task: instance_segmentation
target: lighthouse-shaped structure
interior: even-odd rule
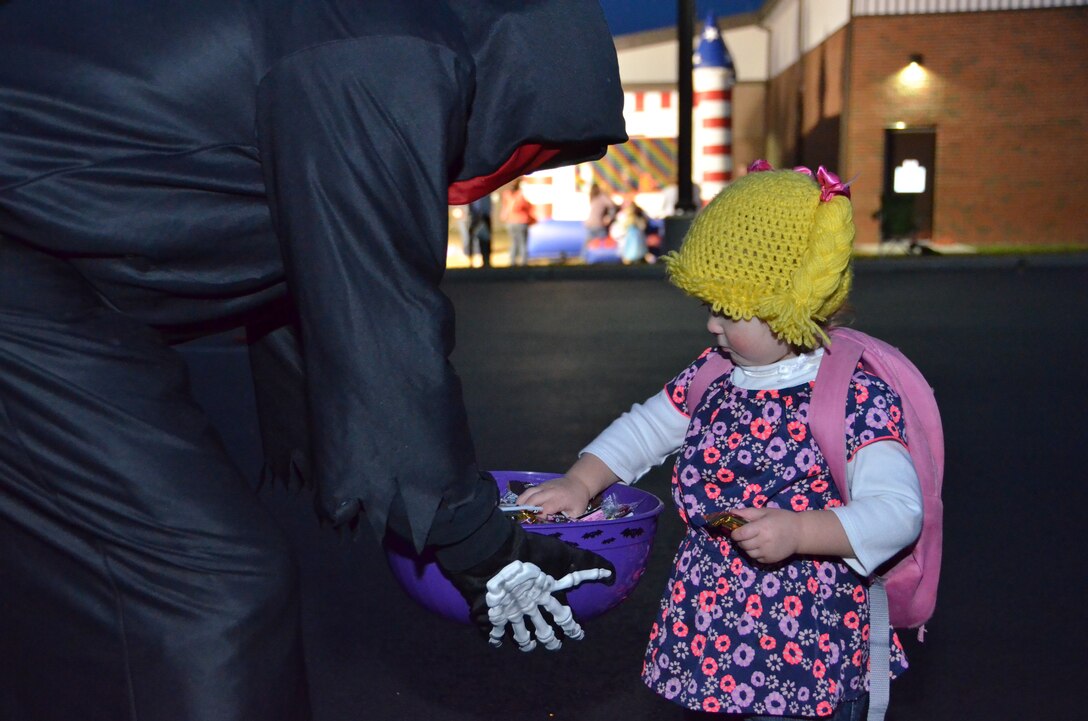
[[[716,16],[709,13],[693,61],[693,145],[694,157],[693,168],[694,180],[700,186],[699,195],[705,204],[733,180],[732,139],[732,89],[735,83],[734,65],[717,26]]]

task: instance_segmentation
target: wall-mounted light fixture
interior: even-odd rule
[[[902,85],[908,88],[919,88],[925,84],[927,75],[927,71],[923,66],[923,55],[916,53],[909,56],[909,64],[902,69],[899,74],[899,78]]]

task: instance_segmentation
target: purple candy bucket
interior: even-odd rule
[[[600,554],[616,567],[616,580],[611,586],[598,582],[586,582],[566,594],[576,618],[583,620],[603,614],[624,600],[634,589],[645,570],[657,527],[657,520],[664,507],[662,501],[651,493],[618,482],[607,489],[605,495],[614,495],[619,503],[638,504],[632,515],[620,519],[584,522],[523,524],[525,531],[555,536],[578,547]],[[409,544],[391,541],[385,544],[386,556],[393,575],[409,596],[429,610],[453,621],[469,624],[468,604],[440,570],[430,553],[417,554]],[[509,482],[516,480],[537,483],[561,476],[554,473],[493,471],[501,495]]]

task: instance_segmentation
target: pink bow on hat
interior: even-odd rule
[[[850,181],[843,183],[838,176],[821,165],[815,173],[809,168],[799,165],[792,170],[815,178],[821,189],[820,200],[825,202],[830,200],[838,194],[850,199]],[[761,159],[753,162],[748,168],[748,173],[773,170],[773,166],[766,160]]]

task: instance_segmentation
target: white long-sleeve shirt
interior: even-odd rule
[[[922,526],[923,508],[919,481],[907,450],[899,441],[869,443],[857,451],[847,465],[847,482],[851,497],[850,504],[831,509],[839,518],[855,555],[843,561],[863,576],[871,575],[879,566],[917,538]],[[602,461],[625,483],[632,483],[681,448],[691,419],[673,404],[664,389],[643,403],[633,405],[580,452],[593,454]],[[767,366],[734,368],[730,380],[738,387],[754,390],[765,390],[789,388],[815,380],[824,351],[818,350]]]

